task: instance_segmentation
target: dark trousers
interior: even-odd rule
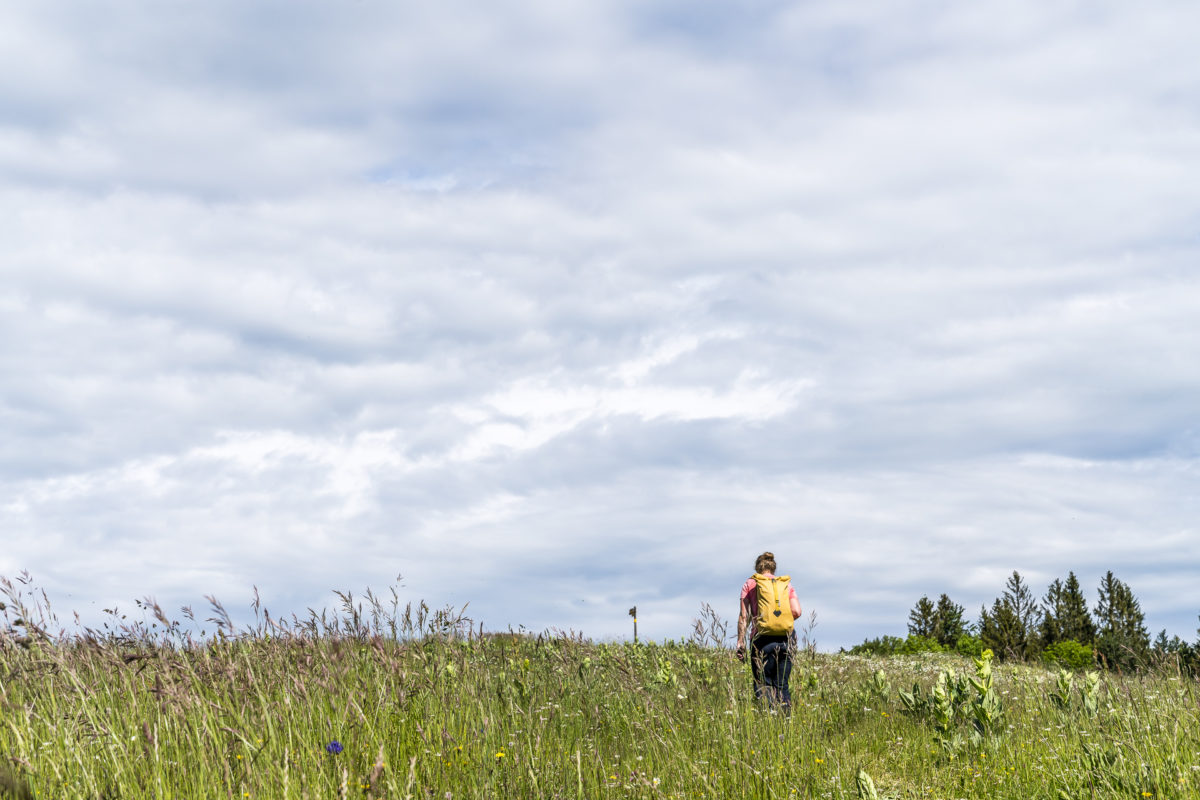
[[[764,635],[755,638],[751,644],[751,662],[756,699],[770,706],[780,705],[786,710],[790,710],[791,700],[789,685],[791,662],[789,637],[785,635],[777,636]]]

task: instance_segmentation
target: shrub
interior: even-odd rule
[[[1095,656],[1092,648],[1073,640],[1063,640],[1049,645],[1043,652],[1041,656],[1044,662],[1051,665],[1057,665],[1065,669],[1074,670],[1081,670],[1090,668],[1095,665]]]
[[[898,637],[885,635],[874,639],[865,639],[863,643],[853,646],[848,652],[854,655],[864,655],[885,656],[895,654],[905,641]]]
[[[943,647],[937,640],[930,637],[913,634],[907,637],[895,652],[902,654],[913,654],[929,652],[944,652],[946,648]]]
[[[955,651],[962,655],[973,658],[981,658],[985,646],[979,637],[969,634],[963,634],[958,637],[954,647]]]

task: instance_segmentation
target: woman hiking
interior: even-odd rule
[[[789,682],[791,667],[791,641],[793,637],[794,620],[800,618],[802,611],[789,576],[775,576],[776,564],[773,552],[764,552],[755,561],[755,574],[744,583],[741,589],[738,623],[736,653],[739,660],[745,660],[746,649],[744,644],[748,621],[750,625],[750,657],[756,699],[771,706],[780,705],[786,713],[791,709]]]

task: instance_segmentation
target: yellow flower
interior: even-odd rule
[[[815,761],[815,762],[819,764],[824,763],[824,760],[820,758],[816,758]]]
[[[497,759],[501,759],[505,757],[505,753],[503,751],[499,751],[495,753],[495,758]]]

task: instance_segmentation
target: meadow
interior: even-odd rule
[[[132,622],[113,611],[112,624],[66,638],[47,635],[44,600],[11,585],[0,647],[0,773],[15,797],[62,798],[884,798],[1200,798],[1200,692],[1195,681],[1168,667],[1133,675],[1070,673],[943,654],[874,658],[802,650],[796,654],[791,715],[754,706],[748,670],[728,648],[722,620],[705,610],[689,641],[657,643],[593,642],[570,633],[488,635],[454,612],[345,595],[343,610],[280,623],[255,604],[255,623],[237,630],[217,602],[204,638],[196,638],[149,601],[138,605],[145,616]]]

